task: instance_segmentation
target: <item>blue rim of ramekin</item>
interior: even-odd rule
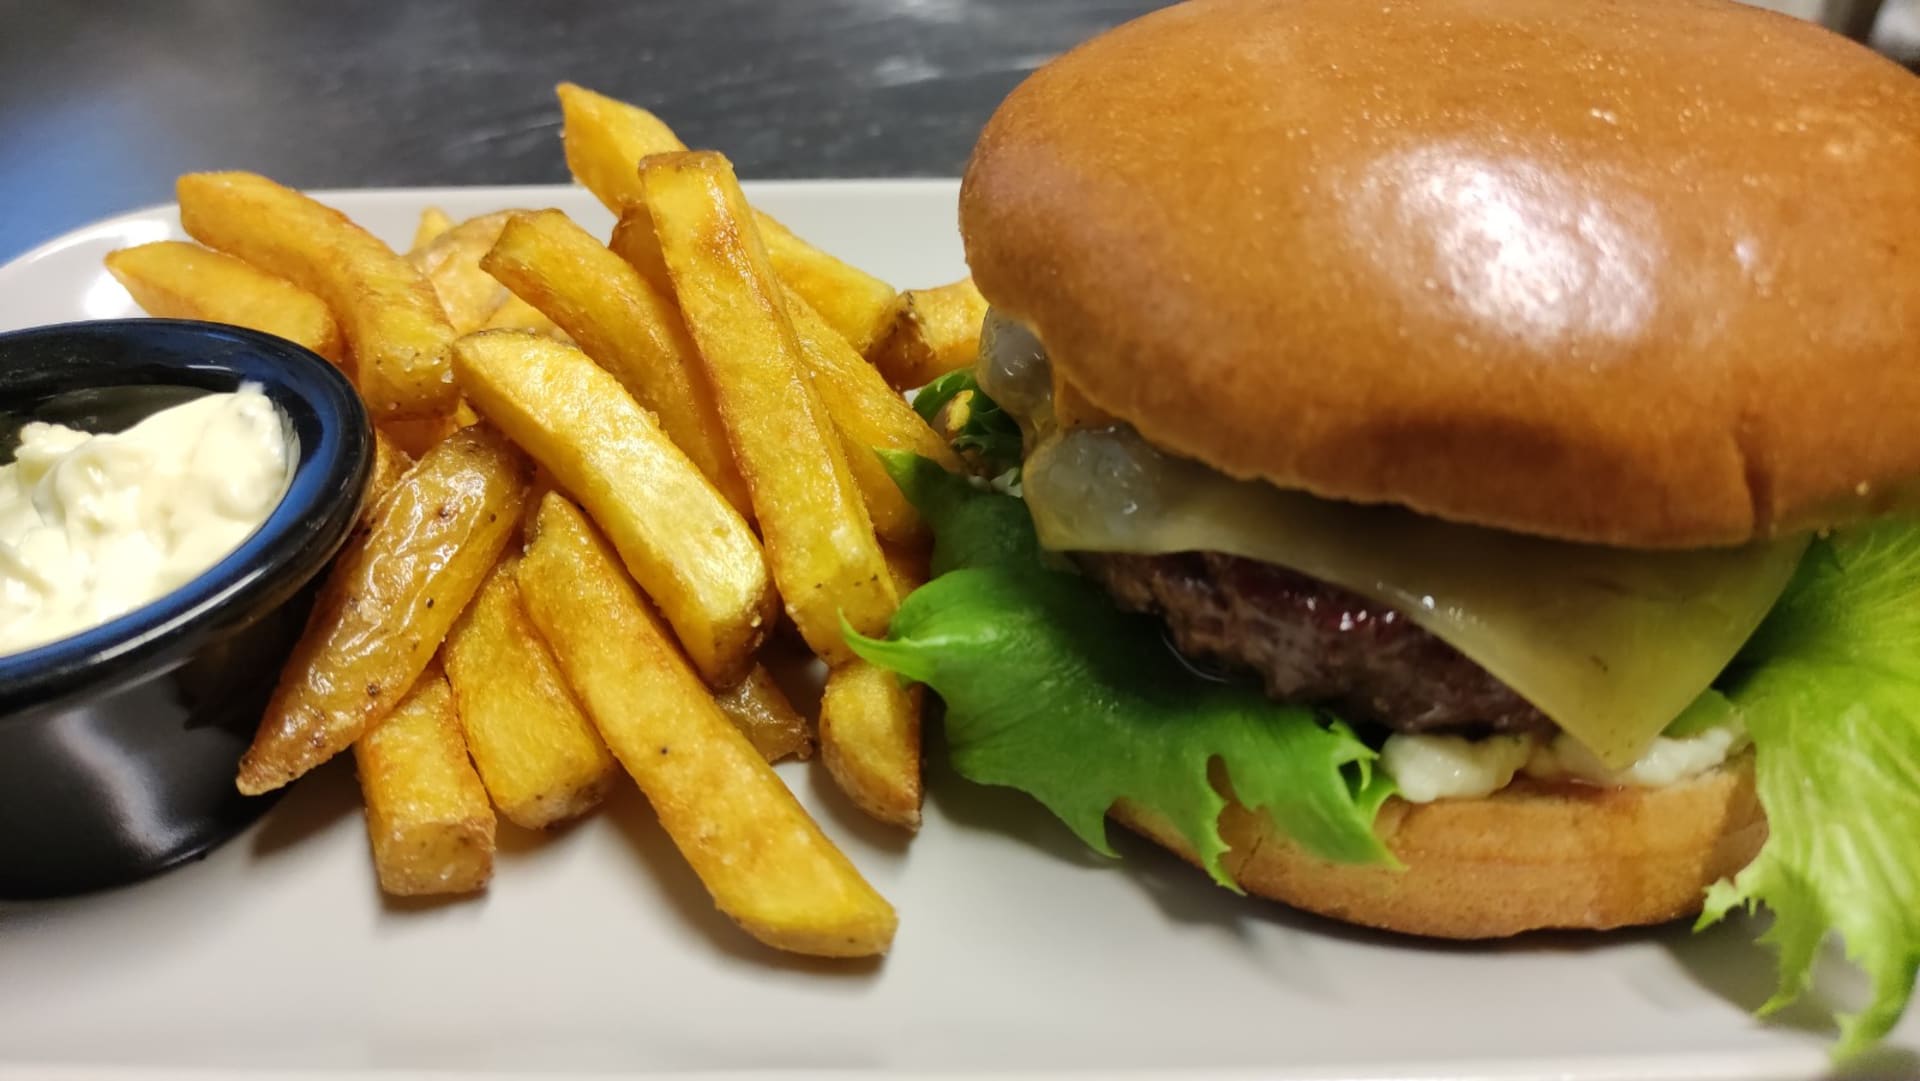
[[[0,725],[38,715],[81,696],[106,692],[185,659],[201,644],[283,604],[320,573],[350,533],[358,514],[372,459],[371,423],[362,401],[346,376],[318,355],[278,337],[227,325],[183,320],[127,319],[58,324],[0,334],[0,355],[36,338],[86,340],[128,351],[134,358],[112,378],[41,388],[46,395],[90,386],[163,385],[218,392],[258,383],[290,428],[297,444],[295,464],[285,493],[263,524],[234,551],[186,584],[159,599],[86,631],[0,658]],[[150,340],[199,338],[209,348],[228,346],[232,357],[174,362],[141,355],[141,338]]]

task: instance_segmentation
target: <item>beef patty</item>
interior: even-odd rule
[[[1392,608],[1270,563],[1208,551],[1161,555],[1080,553],[1078,562],[1126,608],[1160,616],[1182,654],[1260,676],[1270,697],[1280,701],[1322,704],[1353,723],[1378,725],[1397,731],[1471,735],[1555,731],[1552,722],[1490,673]]]

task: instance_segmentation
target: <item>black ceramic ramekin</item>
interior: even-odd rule
[[[236,550],[186,586],[109,623],[34,649],[0,657],[0,899],[59,896],[133,881],[205,852],[253,821],[271,801],[239,796],[233,776],[285,657],[301,630],[321,572],[345,540],[357,517],[371,462],[370,421],[350,382],[320,357],[273,336],[215,324],[145,319],[59,325],[0,335],[0,461],[11,460],[24,421],[47,418],[89,431],[115,431],[190,397],[257,383],[278,408],[291,436],[295,463],[284,498],[263,525]]]

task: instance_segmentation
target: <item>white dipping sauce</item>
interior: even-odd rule
[[[121,433],[92,435],[53,423],[25,424],[14,463],[0,467],[0,654],[17,652],[89,629],[159,598],[196,577],[238,547],[265,521],[285,493],[291,457],[288,434],[277,410],[259,388],[249,385],[234,393],[212,394],[160,411]]]

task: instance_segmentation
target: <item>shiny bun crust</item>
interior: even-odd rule
[[[1705,887],[1740,870],[1756,855],[1768,832],[1754,789],[1751,754],[1692,781],[1662,789],[1545,787],[1522,781],[1483,799],[1411,804],[1394,798],[1383,809],[1376,828],[1405,868],[1336,864],[1314,857],[1272,831],[1268,818],[1234,804],[1222,815],[1221,832],[1231,847],[1226,865],[1248,892],[1341,921],[1418,936],[1468,940],[1498,938],[1541,929],[1609,929],[1666,922],[1699,913]],[[1165,821],[1125,803],[1114,810],[1115,819],[1192,861],[1192,852]]]
[[[1444,518],[1575,540],[1635,547],[1705,547],[1838,522],[1916,502],[1920,487],[1920,169],[1920,78],[1819,27],[1726,0],[1287,0],[1197,0],[1150,14],[1045,65],[1009,97],[985,129],[962,184],[961,224],[973,277],[995,307],[1036,329],[1066,383],[1161,446],[1232,473],[1334,498],[1395,503]]]

